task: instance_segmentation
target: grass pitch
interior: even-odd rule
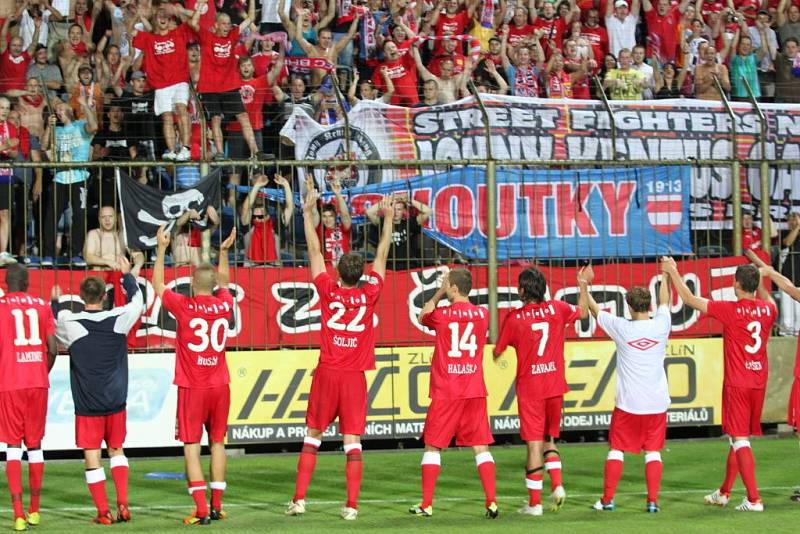
[[[796,438],[752,440],[766,511],[762,514],[734,511],[745,492],[738,480],[729,506],[724,509],[703,505],[703,496],[721,483],[728,446],[727,440],[671,441],[663,452],[664,467],[660,514],[646,514],[643,456],[626,455],[625,473],[618,489],[616,512],[596,512],[589,507],[601,495],[603,466],[607,450],[603,444],[570,444],[561,446],[567,501],[562,511],[538,517],[522,516],[516,512],[526,498],[523,469],[525,450],[521,447],[497,447],[492,450],[497,466],[497,483],[500,517],[494,521],[483,518],[483,496],[470,449],[444,451],[432,518],[410,516],[408,506],[418,502],[420,494],[419,464],[422,451],[370,451],[367,442],[359,520],[345,523],[337,516],[344,499],[344,454],[338,453],[320,454],[307,501],[307,513],[302,517],[285,517],[282,512],[293,491],[296,454],[255,455],[229,459],[228,486],[225,501],[228,519],[198,528],[243,532],[302,532],[315,534],[339,531],[388,532],[529,532],[537,528],[552,532],[720,532],[798,532],[800,505],[789,500],[795,484],[800,484],[800,452]],[[193,508],[182,480],[145,480],[146,472],[183,472],[181,459],[131,460],[129,493],[134,521],[109,527],[89,524],[94,511],[84,480],[82,463],[75,461],[52,462],[46,465],[42,504],[42,524],[34,529],[39,532],[171,532],[194,528],[181,525],[181,519]],[[0,527],[9,528],[12,522],[7,490],[3,483]],[[114,502],[113,483],[106,463],[110,504]],[[549,495],[549,482],[546,477],[544,496]]]

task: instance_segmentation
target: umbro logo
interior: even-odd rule
[[[628,342],[629,345],[633,347],[642,351],[648,350],[658,344],[658,342],[647,338],[640,338],[635,340]]]

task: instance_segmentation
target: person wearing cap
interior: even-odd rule
[[[778,44],[776,32],[770,26],[772,18],[768,10],[763,9],[757,12],[756,23],[748,28],[754,50],[759,60],[758,65],[758,77],[761,90],[761,101],[770,102],[774,100],[775,88],[775,66],[774,62],[778,51]]]
[[[32,60],[28,66],[26,75],[27,79],[36,78],[44,82],[48,93],[48,97],[52,99],[56,97],[56,91],[60,90],[63,85],[63,77],[60,69],[58,66],[47,61],[47,46],[37,44]]]
[[[607,9],[605,18],[609,41],[609,52],[619,58],[620,51],[624,49],[632,50],[636,45],[636,38],[635,34],[637,25],[639,20],[640,4],[639,0],[633,0],[630,5],[627,0],[617,0],[613,1],[609,0],[607,4]]]

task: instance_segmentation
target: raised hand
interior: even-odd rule
[[[235,225],[231,230],[231,231],[227,238],[220,244],[220,250],[225,251],[229,250],[234,244],[236,239],[236,230]]]
[[[157,247],[162,250],[166,250],[170,243],[170,235],[166,230],[166,226],[162,224],[159,228],[157,232]]]

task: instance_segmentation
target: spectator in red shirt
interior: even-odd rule
[[[250,225],[250,231],[245,235],[246,249],[246,260],[254,264],[262,264],[273,263],[279,261],[278,248],[275,233],[281,225],[288,226],[291,222],[294,210],[293,196],[288,182],[281,174],[276,174],[274,183],[283,188],[285,199],[278,224],[274,224],[263,200],[259,195],[260,190],[268,185],[268,176],[261,174],[251,184],[251,190],[241,206],[240,223],[245,226]]]
[[[34,36],[28,50],[23,51],[23,41],[21,37],[17,36],[8,40],[8,31],[12,18],[7,18],[3,23],[0,32],[0,93],[8,93],[13,90],[20,91],[25,89],[27,69],[38,42],[38,37],[42,19],[36,19]]]
[[[534,2],[531,2],[531,11],[529,12],[528,8],[520,5],[515,8],[513,17],[511,21],[508,25],[507,33],[509,46],[513,48],[522,44],[532,36],[536,28],[530,21],[536,20]]]
[[[342,256],[350,252],[351,246],[351,218],[347,204],[342,194],[342,188],[340,178],[336,175],[330,182],[330,188],[335,197],[335,203],[323,204],[321,210],[321,217],[315,205],[312,212],[312,218],[321,242],[324,259],[335,267]],[[314,187],[313,182],[307,183],[306,187]],[[337,222],[337,209],[340,220]],[[350,172],[349,167],[343,172]]]
[[[581,31],[581,37],[585,38],[592,47],[594,59],[599,62],[609,51],[609,43],[607,30],[603,27],[599,25],[600,19],[600,15],[598,9],[590,9],[587,13],[586,21]]]
[[[395,105],[411,106],[419,102],[417,83],[416,66],[412,55],[407,53],[400,57],[398,46],[394,41],[386,41],[383,46],[384,61],[373,73],[372,81],[375,87],[382,92],[386,90],[381,67],[385,67],[389,77],[393,82],[395,90],[391,103]]]
[[[551,2],[545,2],[542,8],[542,14],[533,21],[533,24],[536,29],[543,29],[544,33],[540,39],[540,43],[548,58],[557,50],[561,50],[563,38],[566,33],[570,23],[573,19],[578,17],[580,12],[575,4],[575,0],[569,0],[569,10],[562,17],[556,10],[555,4]]]
[[[655,56],[661,64],[675,61],[678,56],[678,35],[677,28],[682,14],[689,5],[690,0],[682,0],[679,6],[672,6],[669,0],[656,0],[656,6],[649,0],[643,0],[643,7],[648,30],[646,54],[648,58]]]

